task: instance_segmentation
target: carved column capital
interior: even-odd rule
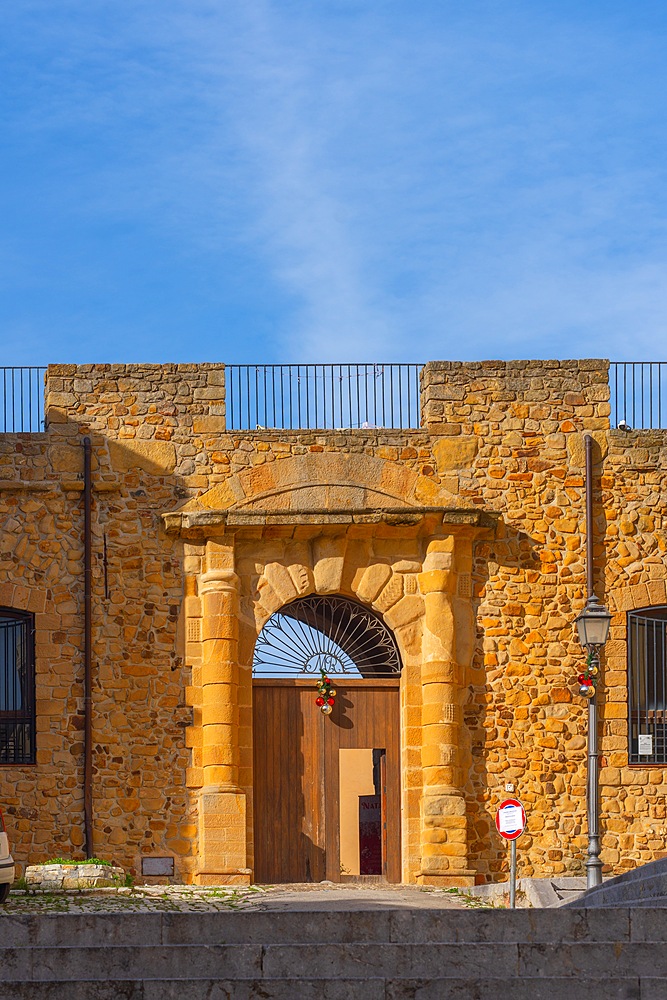
[[[212,592],[217,593],[229,591],[229,592],[238,593],[240,581],[233,569],[219,568],[206,571],[199,576],[199,594],[202,596]]]

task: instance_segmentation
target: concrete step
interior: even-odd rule
[[[516,891],[516,905],[520,908],[534,907],[541,908],[557,907],[576,900],[586,891],[586,877],[561,876],[561,877],[541,878],[525,877],[517,880]],[[507,907],[509,903],[510,888],[509,881],[499,883],[488,883],[484,885],[475,886],[465,890],[465,893],[499,907]]]

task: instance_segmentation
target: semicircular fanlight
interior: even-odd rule
[[[393,636],[378,614],[346,598],[314,595],[296,600],[271,616],[261,631],[256,644],[253,662],[253,675],[272,677],[318,674],[321,668],[328,674],[339,675],[345,674],[367,677],[385,677],[400,674],[401,668],[400,656]]]

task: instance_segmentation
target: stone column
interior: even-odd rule
[[[425,606],[422,652],[422,763],[423,779],[421,869],[418,880],[421,884],[463,886],[474,885],[474,873],[467,867],[467,841],[461,741],[463,668],[456,660],[456,624],[453,604],[457,578],[454,568],[454,536],[431,541],[418,579]]]
[[[208,541],[206,548],[206,570],[199,579],[199,593],[202,603],[202,714],[203,742],[202,759],[204,782],[199,801],[199,864],[196,879],[197,884],[248,884],[251,872],[247,867],[246,822],[246,795],[239,787],[238,651],[238,578],[234,571],[234,540],[226,543]]]

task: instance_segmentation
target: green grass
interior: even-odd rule
[[[76,865],[95,865],[112,866],[113,862],[104,859],[94,858],[75,860],[62,858],[58,857],[45,862],[45,864]]]

